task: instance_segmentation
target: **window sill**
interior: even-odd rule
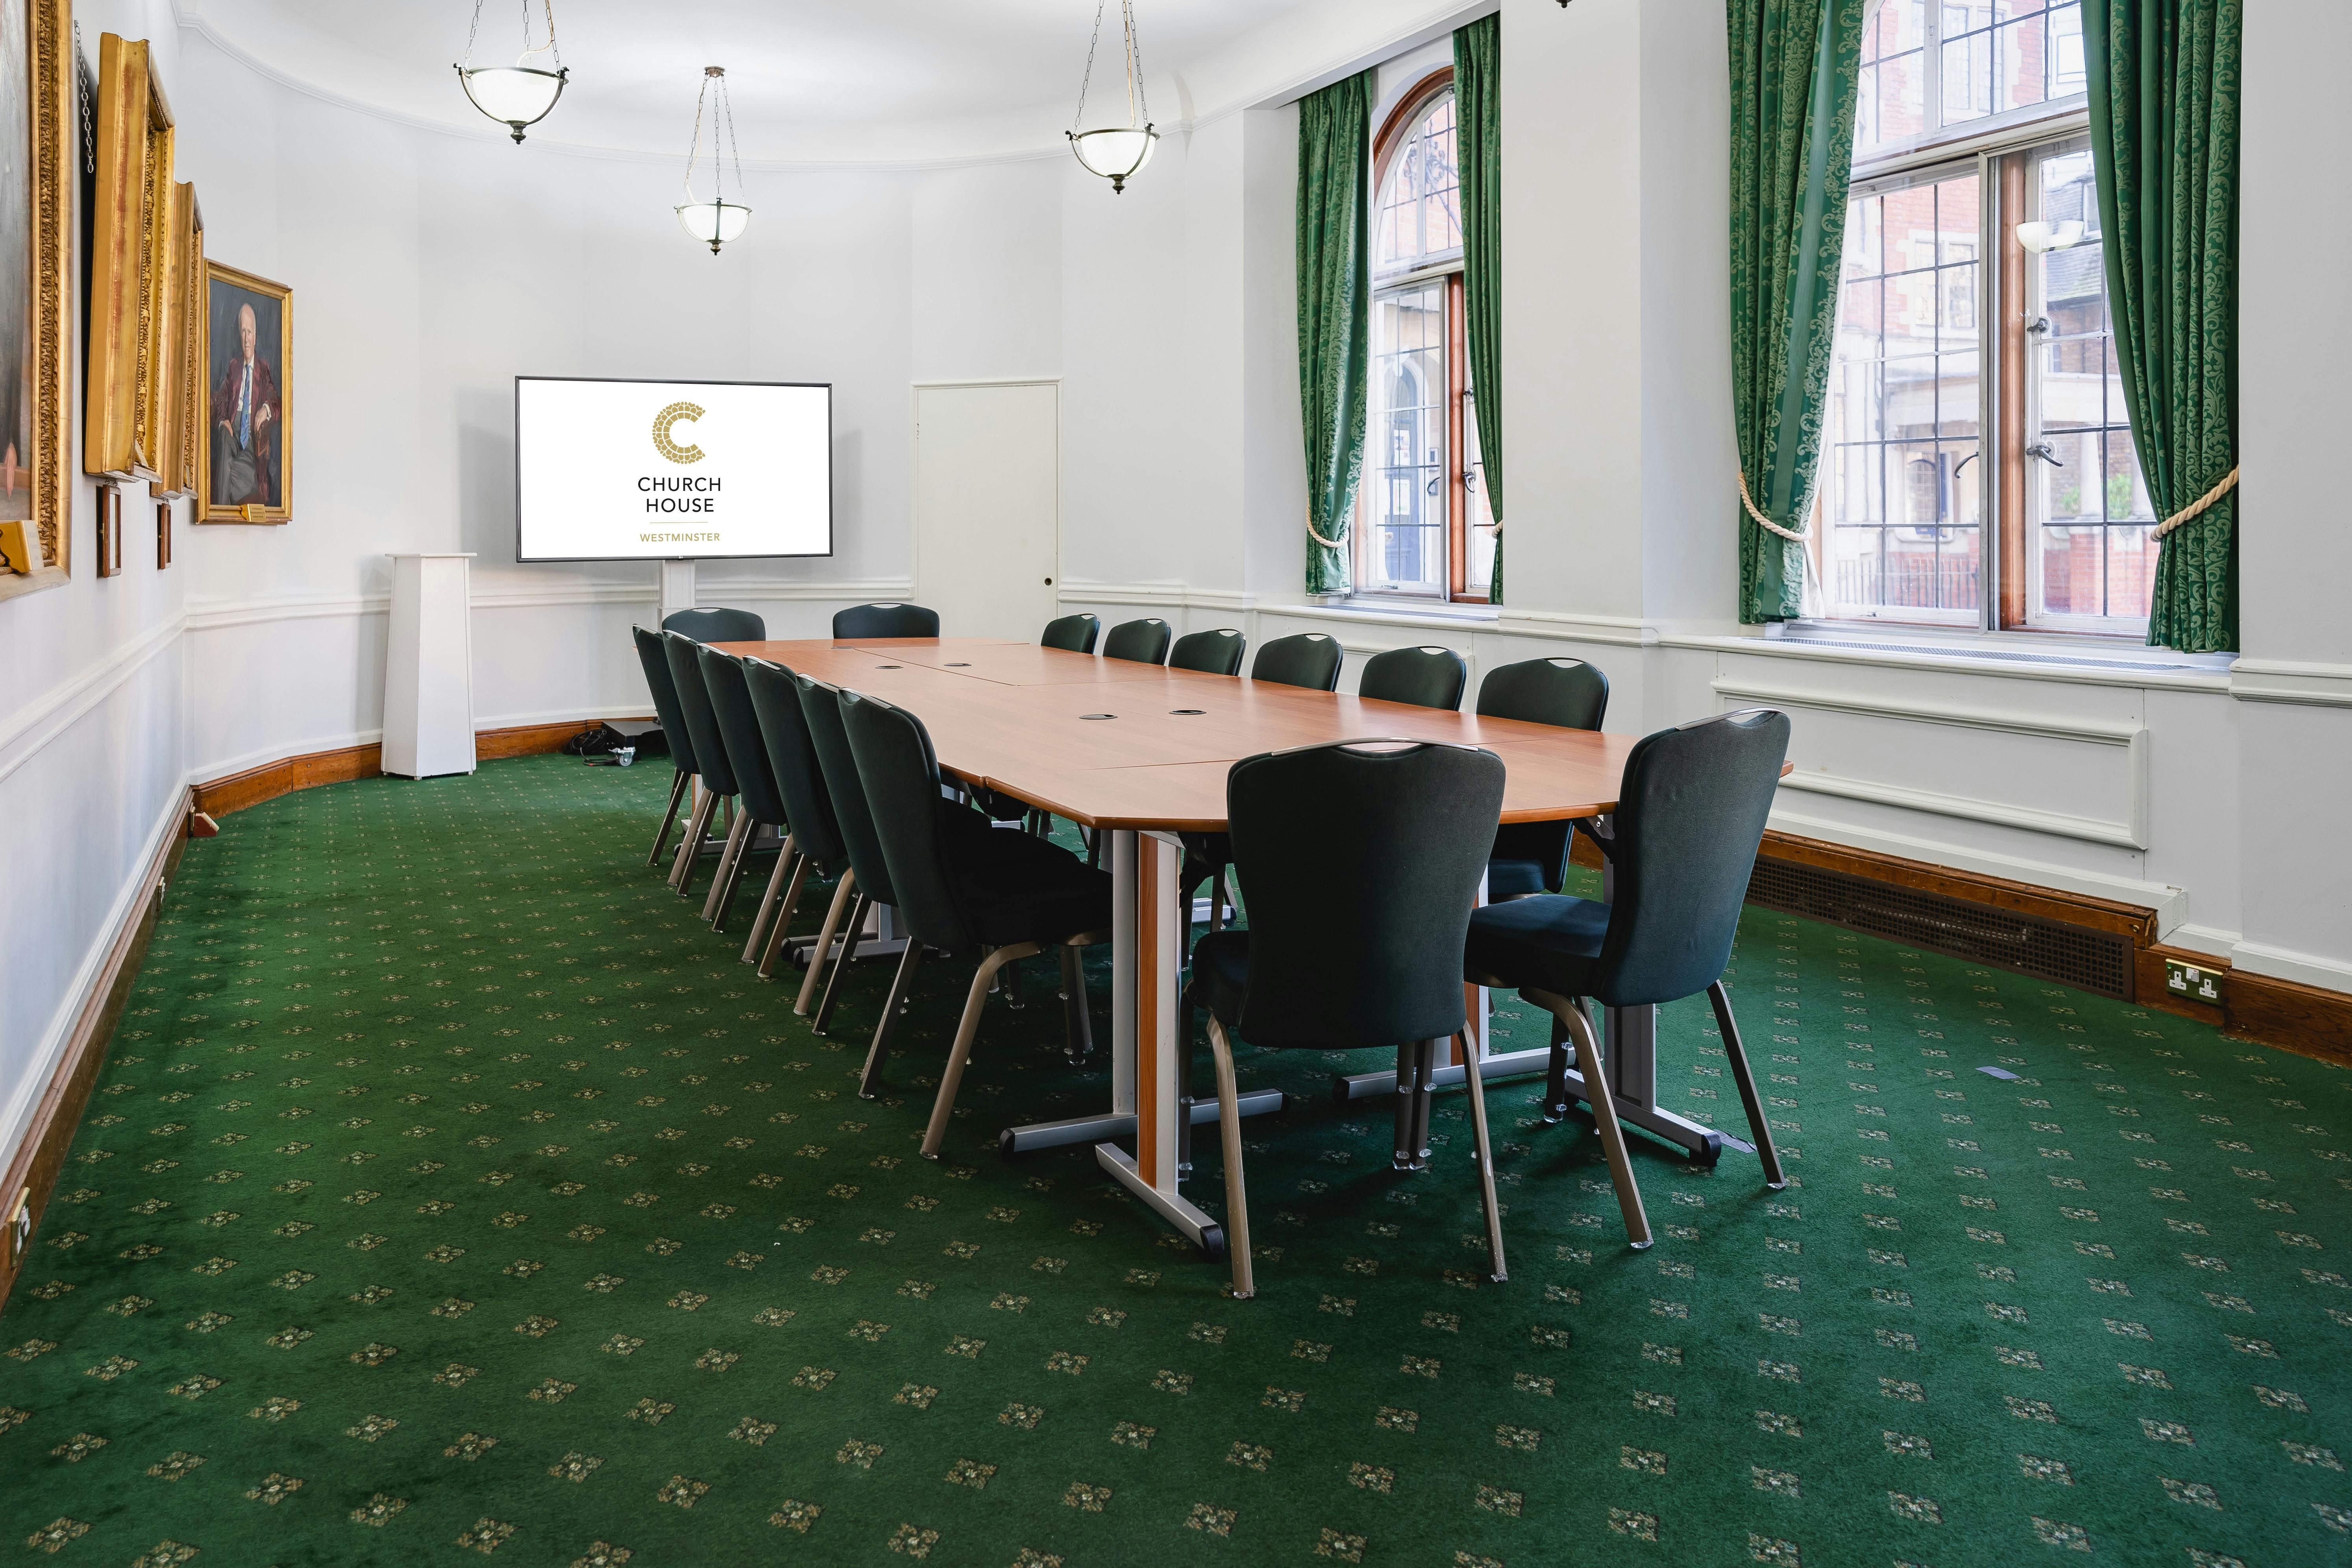
[[[1916,625],[1885,629],[1845,624],[1790,623],[1755,635],[1664,638],[1675,645],[1774,657],[1906,668],[1940,668],[1983,675],[2095,684],[2227,691],[2235,654],[2186,655],[2101,637],[2014,634],[1952,633]]]
[[[1375,625],[1386,625],[1451,630],[1493,628],[1500,620],[1500,611],[1494,605],[1395,597],[1353,597],[1293,605],[1262,606],[1262,613]]]

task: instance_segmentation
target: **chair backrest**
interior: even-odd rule
[[[745,660],[745,680],[797,851],[808,854],[827,875],[838,874],[845,859],[845,849],[801,702],[795,673],[787,668],[754,658]]]
[[[1368,660],[1360,681],[1360,697],[1458,711],[1467,678],[1466,666],[1461,656],[1446,647],[1425,646],[1387,650]]]
[[[938,612],[916,605],[901,603],[880,603],[854,606],[836,613],[833,618],[832,632],[835,640],[859,638],[937,637],[941,634]]]
[[[1093,654],[1100,628],[1099,619],[1090,613],[1082,612],[1055,619],[1048,624],[1041,636],[1039,647],[1087,654]]]
[[[1600,730],[1605,714],[1610,687],[1604,675],[1591,665],[1570,658],[1539,658],[1500,667],[1489,672],[1481,682],[1475,710],[1482,716],[1502,718],[1588,731]],[[1507,825],[1497,831],[1496,858],[1535,863],[1544,889],[1556,891],[1563,888],[1575,827],[1568,819]]]
[[[776,826],[786,822],[786,811],[748,690],[741,659],[705,645],[696,649],[709,700],[739,789],[740,809],[755,822]]]
[[[1592,997],[1607,1005],[1638,1005],[1690,996],[1719,978],[1727,964],[1743,900],[1778,785],[1790,732],[1790,720],[1777,710],[1757,709],[1697,721],[1644,737],[1628,756],[1615,819],[1610,922],[1598,962]]]
[[[1344,650],[1337,639],[1325,634],[1307,633],[1286,636],[1261,646],[1251,669],[1251,679],[1329,692],[1337,689],[1344,659]]]
[[[805,718],[846,854],[856,879],[857,891],[883,904],[895,906],[897,902],[866,793],[842,723],[839,689],[797,672],[794,677]]]
[[[1113,627],[1106,634],[1102,646],[1103,658],[1160,665],[1167,660],[1171,637],[1171,630],[1165,620],[1147,618],[1120,624]]]
[[[1488,672],[1481,683],[1475,709],[1478,715],[1523,721],[1585,731],[1600,730],[1605,718],[1610,689],[1606,677],[1596,667],[1570,658],[1547,658],[1502,666]]]
[[[1175,642],[1168,660],[1169,668],[1228,676],[1238,676],[1247,643],[1242,632],[1227,627],[1188,634]]]
[[[841,719],[871,808],[873,825],[887,863],[894,905],[908,933],[915,940],[945,952],[965,951],[977,944],[975,935],[959,905],[945,858],[940,823],[942,801],[939,767],[927,730],[913,714],[868,694],[844,691],[840,700]]]
[[[1428,743],[1354,742],[1259,754],[1235,763],[1228,773],[1228,813],[1235,871],[1246,899],[1250,943],[1246,1004],[1238,1027],[1250,1043],[1269,1047],[1369,1047],[1450,1036],[1465,1021],[1460,955],[1502,805],[1506,769],[1499,756],[1478,749]]]
[[[660,633],[640,626],[632,626],[632,634],[654,705],[677,772],[688,773],[697,773],[691,738],[686,727],[675,681],[669,668],[666,647]]]
[[[738,608],[719,608],[681,610],[664,618],[663,630],[674,631],[700,642],[757,641],[765,639],[764,619],[754,613]]]
[[[739,790],[710,702],[698,658],[700,644],[689,637],[666,630],[661,638],[676,689],[681,716],[691,743],[698,772],[706,789],[721,796],[734,796]]]

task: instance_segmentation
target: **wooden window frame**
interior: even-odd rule
[[[1368,569],[1374,557],[1371,484],[1360,483],[1353,521],[1354,597],[1471,605],[1491,604],[1491,593],[1467,590],[1469,508],[1465,463],[1467,445],[1464,406],[1468,387],[1468,354],[1463,258],[1458,254],[1381,276],[1375,258],[1369,285],[1374,296],[1402,284],[1443,281],[1445,375],[1444,484],[1446,491],[1445,581],[1440,591],[1372,586],[1380,574]],[[1403,94],[1384,120],[1374,140],[1371,217],[1377,231],[1383,195],[1396,156],[1440,97],[1454,89],[1454,69],[1450,64],[1426,74]],[[1366,405],[1368,418],[1374,403],[1368,395]]]

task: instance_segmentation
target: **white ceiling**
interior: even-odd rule
[[[726,66],[745,161],[839,159],[858,162],[994,153],[1043,144],[1074,110],[1096,11],[1095,0],[554,0],[556,32],[572,83],[535,140],[668,154],[683,153],[705,65]],[[177,0],[181,18],[271,74],[412,119],[498,133],[466,105],[449,67],[464,54],[472,5],[459,0]],[[1166,125],[1182,117],[1171,75],[1325,0],[1139,0],[1139,32],[1157,121]],[[520,47],[522,0],[485,0],[476,60],[510,59]],[[1109,0],[1096,76],[1097,92],[1120,95],[1118,0]]]

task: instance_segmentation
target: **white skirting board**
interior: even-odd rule
[[[469,553],[395,554],[387,654],[381,766],[385,773],[417,778],[473,772],[477,766],[471,678]]]

